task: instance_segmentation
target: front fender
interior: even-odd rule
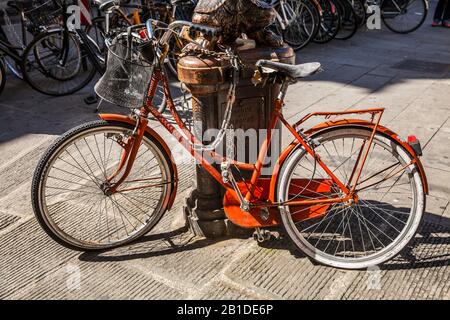
[[[170,160],[174,176],[173,188],[170,197],[167,210],[170,210],[172,207],[177,193],[178,183],[178,173],[176,165],[172,154],[170,149],[167,145],[163,139],[156,131],[149,127],[147,127],[146,130],[147,133],[158,141],[158,142],[162,147],[166,153]],[[115,114],[100,114],[99,116],[102,120],[109,121],[119,122],[134,125],[136,124],[136,121],[132,118],[128,116],[121,115]]]
[[[398,142],[415,160],[420,174],[425,194],[429,195],[429,188],[427,178],[422,164],[419,158],[409,144],[401,139],[398,135],[389,129],[378,124],[377,133],[387,136]],[[375,125],[374,123],[364,120],[353,119],[351,120],[327,121],[317,125],[305,132],[305,134],[309,136],[325,130],[337,127],[342,127],[346,126],[351,127],[364,127],[373,130]],[[274,169],[270,185],[270,191],[269,198],[272,202],[276,202],[276,196],[278,179],[280,171],[285,161],[291,153],[297,146],[300,143],[294,140],[283,152],[277,162]]]

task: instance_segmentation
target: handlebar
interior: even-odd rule
[[[103,2],[100,0],[96,0],[94,1],[98,6],[99,10],[105,12],[119,6],[119,2],[115,0],[112,0]]]
[[[214,37],[219,33],[220,29],[199,24],[195,24],[191,22],[178,20],[173,22],[167,27],[166,25],[166,27],[168,30],[162,37],[160,41],[161,44],[164,45],[168,44],[173,34],[177,32],[175,31],[184,27],[188,27],[191,30],[201,32],[205,35],[210,37]],[[149,20],[152,21],[154,20]]]

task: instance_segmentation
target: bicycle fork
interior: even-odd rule
[[[285,3],[285,0],[280,0],[279,4],[281,13],[280,14],[277,10],[276,13],[277,14],[276,18],[280,24],[282,30],[286,30],[287,26],[296,18],[296,15],[292,8],[289,4]]]
[[[124,149],[118,166],[114,173],[111,176],[107,177],[107,180],[104,185],[103,191],[109,194],[113,194],[117,192],[119,187],[123,184],[128,177],[132,169],[144,137],[148,122],[147,116],[145,114],[145,110],[143,115],[141,110],[139,114],[136,115],[136,124],[135,128],[131,134],[126,141],[120,141],[118,142]],[[122,175],[117,182],[111,183],[123,170],[125,167],[125,169]]]

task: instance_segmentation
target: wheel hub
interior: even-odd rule
[[[109,197],[113,194],[111,186],[112,185],[108,182],[104,182],[100,187],[100,188],[104,194],[104,195]]]

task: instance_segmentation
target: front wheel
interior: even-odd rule
[[[157,140],[146,133],[130,174],[115,193],[108,192],[108,187],[122,175],[120,174],[111,181],[110,178],[119,167],[126,145],[133,133],[134,126],[116,122],[97,121],[82,125],[70,131],[57,140],[49,149],[40,161],[34,175],[32,186],[32,199],[34,212],[40,224],[50,237],[68,248],[85,251],[110,249],[132,242],[148,232],[157,224],[170,204],[170,197],[175,185],[174,175],[169,156]]]
[[[280,173],[278,197],[279,202],[285,204],[280,206],[281,219],[287,233],[295,246],[311,258],[326,265],[347,269],[360,269],[378,265],[396,256],[413,238],[419,226],[425,207],[425,197],[421,176],[412,156],[395,140],[377,133],[369,150],[367,160],[356,188],[358,200],[341,203],[323,203],[311,205],[287,205],[287,201],[321,200],[343,198],[344,194],[312,157],[300,146],[295,149],[287,159]],[[361,151],[368,147],[372,130],[360,127],[340,127],[316,134],[313,138],[321,144],[315,148],[316,152],[332,172],[346,185],[351,187],[352,176],[355,177],[354,167],[361,155]]]

